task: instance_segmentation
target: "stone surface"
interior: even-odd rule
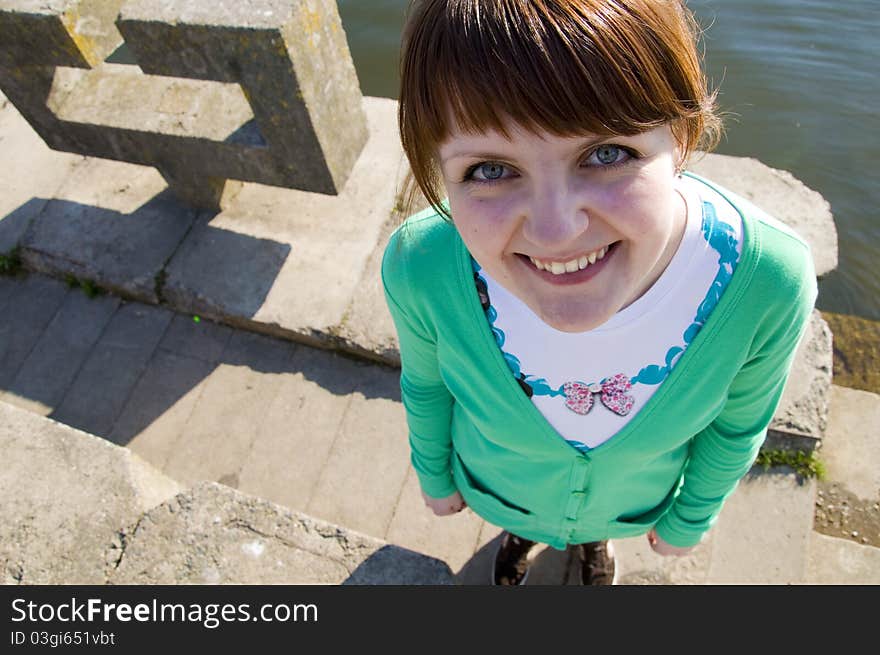
[[[136,521],[143,512],[178,493],[178,486],[134,455],[103,440],[0,401],[0,449],[3,453],[3,465],[0,470],[0,570],[4,583],[43,584],[103,584],[114,566],[121,528]]]
[[[403,427],[399,391],[399,378],[396,371],[376,366],[362,366],[357,373],[356,390],[352,393],[339,433],[334,441],[329,460],[316,484],[309,504],[305,509],[310,514],[327,519],[379,538],[385,538],[409,468],[409,447]]]
[[[449,584],[452,576],[446,563],[240,493],[217,483],[202,483],[187,491],[146,463],[129,450],[0,401],[0,446],[4,454],[4,466],[0,471],[0,568],[4,584],[196,584],[224,583],[261,584]]]
[[[819,453],[820,459],[824,462],[829,479],[841,482],[847,489],[863,499],[880,503],[880,395],[855,389],[833,386],[830,395],[829,428]]]
[[[239,332],[232,335],[216,369],[212,371],[182,430],[183,439],[179,439],[171,451],[162,472],[184,484],[193,484],[203,480],[215,480],[234,488],[239,488],[241,469],[251,449],[267,411],[279,389],[280,374],[284,372],[295,345],[248,332]]]
[[[688,169],[713,181],[746,198],[765,211],[788,225],[804,238],[811,247],[816,273],[820,277],[835,269],[838,263],[838,251],[837,232],[829,203],[817,192],[806,186],[787,171],[770,168],[757,159],[713,154],[703,155],[697,153]]]
[[[22,241],[22,259],[30,269],[61,277],[72,275],[81,280],[89,280],[120,295],[152,303],[159,301],[161,275],[164,267],[198,216],[197,212],[183,206],[167,192],[163,192],[164,182],[155,171],[130,164],[94,159],[90,159],[70,176],[32,221],[27,235]]]
[[[1,0],[0,5],[0,34],[4,34],[3,47],[0,51],[0,67],[12,68],[41,65],[46,66],[71,66],[84,67],[97,64],[116,49],[123,39],[113,24],[123,0]]]
[[[29,275],[20,280],[13,278],[0,278],[0,311],[5,318],[0,324],[0,394],[11,385],[20,368],[61,306],[68,291],[63,283],[43,276]]]
[[[54,197],[61,185],[85,159],[81,156],[56,152],[47,147],[10,102],[0,92],[0,164],[7,170],[15,169],[16,175],[0,175],[0,254],[5,254],[22,242],[34,217],[40,213],[50,198]]]
[[[818,310],[813,310],[807,329],[798,347],[782,397],[768,429],[768,436],[764,447],[769,449],[782,448],[814,451],[826,431],[832,380],[833,356],[831,331]]]
[[[5,35],[0,56],[0,88],[51,148],[156,167],[180,199],[196,207],[219,210],[227,177],[332,194],[340,192],[368,136],[359,85],[335,3],[313,0],[291,3],[280,0],[255,0],[245,5],[224,1],[199,10],[183,0],[113,0],[109,2],[73,0],[38,3],[27,0],[5,0],[0,7],[0,31]],[[138,67],[103,63],[121,42],[120,32],[138,62]],[[198,85],[155,79],[155,75],[227,83]],[[54,75],[58,65],[91,70]]]
[[[810,538],[806,584],[837,585],[880,585],[880,548],[865,546],[813,532]]]
[[[734,494],[727,502],[713,530],[712,547],[706,582],[712,584],[789,584],[803,581],[806,574],[807,549],[812,532],[813,510],[816,493],[816,479],[804,480],[781,467],[765,472],[755,469],[741,481]]]
[[[168,266],[164,297],[180,311],[200,314],[225,323],[325,346],[334,345],[333,336],[358,292],[367,262],[377,247],[381,233],[395,206],[395,180],[400,173],[401,149],[394,127],[395,101],[367,97],[365,104],[371,135],[341,195],[331,196],[246,184],[225,209],[213,219],[199,223],[187,237]]]
[[[124,303],[117,309],[65,395],[62,403],[52,414],[53,419],[97,436],[105,437],[109,435],[117,418],[153,355],[157,345],[172,318],[171,311],[139,303]]]
[[[308,348],[298,348],[277,381],[278,390],[259,425],[253,446],[242,464],[239,489],[294,509],[304,509],[310,506],[316,485],[329,461],[335,440],[339,437],[343,420],[351,404],[359,373],[363,365],[329,352]]]
[[[0,399],[28,408],[39,414],[48,415],[61,403],[69,387],[118,306],[120,300],[112,295],[89,298],[79,290],[66,295],[63,303],[22,364],[16,376]]]
[[[448,567],[442,562],[333,525],[244,494],[215,483],[203,483],[150,511],[124,535],[125,551],[110,581],[117,584],[447,584],[452,580]]]
[[[487,580],[472,580],[460,573],[474,556],[484,520],[468,508],[452,517],[437,517],[426,506],[421,494],[417,476],[410,466],[397,505],[385,538],[390,542],[421,552],[428,552],[448,563],[452,571],[459,572],[458,579],[463,583],[485,584]],[[403,440],[406,434],[405,426],[401,425],[397,432]]]
[[[343,315],[342,321],[332,331],[335,340],[341,348],[361,356],[396,366],[400,365],[396,331],[385,299],[381,281],[381,264],[386,244],[392,232],[403,218],[394,211],[383,226],[376,246],[367,260],[363,274],[350,302]]]

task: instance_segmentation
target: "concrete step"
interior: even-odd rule
[[[880,548],[859,544],[849,540],[827,536],[814,531],[811,535],[807,553],[807,570],[805,582],[809,584],[844,585],[880,585]]]
[[[449,584],[452,579],[448,566],[443,562],[211,482],[183,489],[129,450],[21,408],[0,401],[0,447],[5,456],[0,473],[0,564],[6,584]]]

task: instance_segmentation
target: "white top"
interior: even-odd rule
[[[686,229],[675,254],[664,272],[643,296],[595,329],[580,333],[562,332],[546,324],[522,302],[481,269],[478,273],[486,283],[495,318],[496,337],[515,375],[521,373],[533,391],[532,401],[557,432],[579,450],[588,450],[608,440],[626,425],[654,394],[715,305],[729,279],[741,252],[742,222],[738,212],[721,196],[695,179],[684,176],[679,187],[687,203]]]

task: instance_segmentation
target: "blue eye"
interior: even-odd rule
[[[468,169],[464,176],[464,181],[471,180],[478,182],[494,182],[505,179],[511,176],[512,172],[506,165],[491,161],[473,165]]]
[[[600,146],[593,151],[587,159],[588,163],[594,166],[612,166],[615,164],[621,164],[629,159],[632,155],[625,149],[610,142]]]
[[[492,162],[487,162],[475,166],[471,173],[471,177],[478,180],[497,180],[503,178],[506,171],[505,167],[501,164]]]

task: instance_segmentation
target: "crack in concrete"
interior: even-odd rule
[[[105,579],[108,583],[113,574],[118,570],[125,556],[132,539],[138,531],[146,516],[144,512],[130,530],[123,528],[117,531],[115,535],[118,539],[118,548],[113,548],[117,544],[112,544],[110,550],[119,550],[118,557],[115,558],[115,562],[109,562],[112,566],[112,570],[105,574]]]
[[[341,529],[328,528],[322,531],[319,526],[309,525],[302,520],[298,521],[299,525],[309,533],[316,534],[322,538],[334,540],[341,548],[343,552],[343,559],[304,546],[293,542],[276,533],[270,534],[256,528],[243,519],[234,518],[226,522],[225,527],[242,529],[267,539],[276,540],[289,547],[323,558],[327,558],[341,565],[351,574],[354,570],[344,558],[351,557],[356,557],[359,548],[351,545],[347,537]]]

